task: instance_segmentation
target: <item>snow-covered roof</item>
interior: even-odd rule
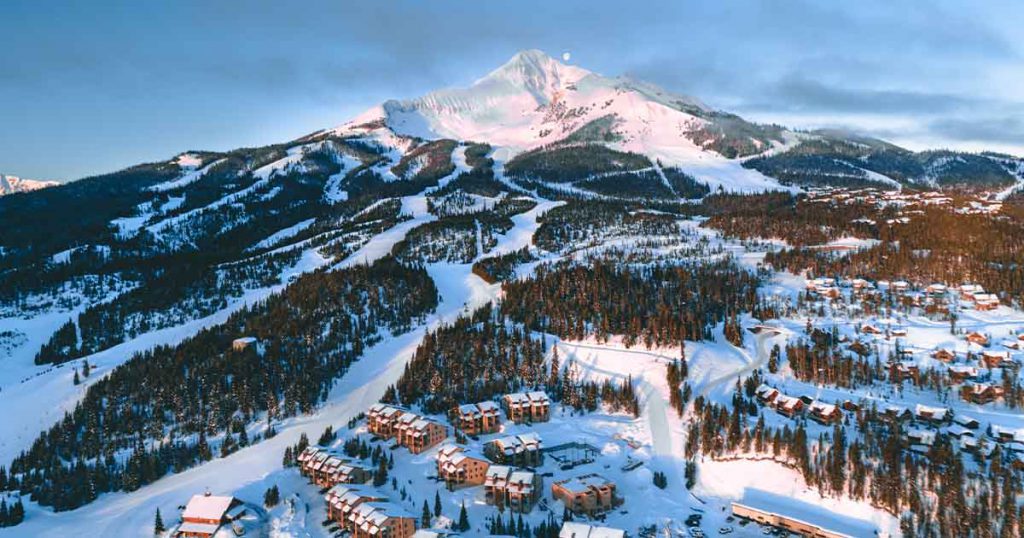
[[[615,485],[610,481],[599,474],[587,474],[556,482],[560,487],[574,494],[580,494],[585,493],[592,488],[598,488]]]
[[[569,521],[564,523],[559,533],[559,538],[622,538],[626,535],[624,530],[600,526],[593,526],[582,523]]]
[[[873,523],[834,512],[820,506],[804,502],[788,497],[753,488],[746,488],[742,498],[737,504],[764,512],[776,514],[828,530],[839,536],[857,537],[874,536],[877,530]]]
[[[915,405],[915,415],[919,417],[928,416],[932,419],[937,420],[945,420],[949,411],[947,408],[941,407],[933,407],[920,404]]]
[[[228,510],[234,499],[229,496],[194,495],[188,503],[182,515],[183,519],[201,519],[220,520]]]

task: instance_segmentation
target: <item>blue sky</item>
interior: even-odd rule
[[[62,2],[7,0],[0,3],[5,53],[0,56],[0,172],[35,178],[75,179],[147,161],[161,160],[187,149],[221,150],[279,142],[334,125],[385,99],[412,97],[440,87],[466,85],[504,62],[519,49],[539,48],[554,56],[570,50],[573,63],[607,75],[630,74],[751,118],[799,127],[847,127],[915,148],[944,147],[1024,152],[1024,3],[1007,1],[866,1],[854,2],[763,0],[642,2],[456,1],[268,2],[189,1],[163,2]]]

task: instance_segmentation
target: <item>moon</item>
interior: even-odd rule
[[[563,52],[562,57],[563,61],[568,62],[569,60],[570,62],[571,56],[570,52],[566,51],[567,52]]]

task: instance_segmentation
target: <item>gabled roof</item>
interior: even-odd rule
[[[194,495],[187,504],[182,516],[183,520],[191,518],[200,519],[221,520],[231,505],[235,498],[228,496],[198,495]]]

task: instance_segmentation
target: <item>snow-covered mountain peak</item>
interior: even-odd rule
[[[21,192],[27,192],[58,185],[58,181],[51,181],[24,179],[15,176],[0,174],[0,196],[10,194]]]
[[[541,51],[533,49],[519,52],[503,65],[474,83],[473,88],[480,90],[507,89],[511,88],[517,91],[525,91],[533,95],[539,105],[546,104],[582,79],[593,74],[588,70],[559,62]]]

